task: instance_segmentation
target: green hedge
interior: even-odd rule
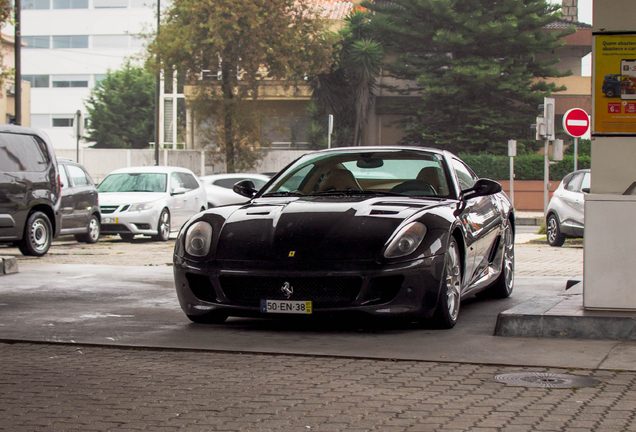
[[[510,176],[510,158],[507,156],[503,156],[487,154],[463,154],[459,157],[469,165],[479,177],[488,178],[495,180],[509,180]],[[518,156],[514,158],[514,164],[515,180],[543,180],[544,176],[544,156],[540,154]],[[550,180],[555,181],[559,181],[566,175],[574,170],[574,159],[573,155],[566,155],[563,160],[555,164],[550,164]],[[578,156],[578,169],[589,168],[591,158],[588,156]]]

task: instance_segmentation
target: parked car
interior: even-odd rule
[[[48,252],[53,239],[59,235],[61,226],[60,201],[60,183],[54,150],[47,136],[36,129],[9,125],[0,125],[0,243],[16,245],[24,255],[43,256]]]
[[[602,86],[602,91],[606,96],[611,98],[614,97],[620,97],[621,93],[621,87],[620,74],[611,74],[606,76],[605,74]]]
[[[234,191],[251,200],[246,204],[214,208],[193,217],[181,231],[174,248],[174,275],[180,306],[192,322],[222,322],[229,316],[271,317],[277,314],[313,315],[354,314],[403,318],[418,321],[432,320],[437,327],[450,328],[457,322],[461,298],[484,291],[495,297],[509,297],[514,281],[514,215],[510,201],[497,182],[479,178],[457,157],[446,151],[413,147],[349,147],[307,153],[278,174],[258,192],[250,180],[245,180],[234,185]]]
[[[580,238],[584,236],[584,205],[585,195],[590,192],[591,174],[590,169],[584,169],[570,173],[563,178],[558,187],[553,194],[548,206],[546,216],[547,241],[552,246],[558,247],[563,245],[566,238]]]
[[[88,243],[96,243],[100,236],[101,215],[99,207],[97,189],[91,177],[81,165],[68,158],[58,158],[57,162],[61,181],[62,193],[60,210],[62,217],[61,235],[74,235],[77,241]]]
[[[222,205],[243,203],[247,201],[247,198],[236,193],[232,189],[235,184],[242,180],[251,180],[256,189],[260,189],[269,181],[271,177],[259,174],[246,174],[233,173],[229,174],[218,174],[199,177],[206,190],[207,196],[208,208],[215,207]]]
[[[136,234],[147,235],[158,241],[168,241],[170,232],[177,231],[192,216],[206,209],[207,203],[205,190],[192,171],[184,168],[152,166],[153,167],[134,167],[115,170],[103,179],[98,187],[100,207],[102,218],[101,234],[118,234],[123,240],[132,240]]]

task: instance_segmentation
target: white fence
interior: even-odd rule
[[[85,167],[95,182],[99,183],[107,175],[115,169],[134,166],[155,166],[155,150],[100,149],[79,149],[79,163]],[[225,164],[216,164],[211,166],[206,164],[204,152],[197,150],[160,150],[159,155],[159,165],[165,165],[185,167],[191,170],[198,176],[220,173],[225,173]],[[277,172],[291,162],[308,151],[305,150],[269,150],[256,168],[251,172],[262,173]],[[76,160],[77,151],[73,149],[59,149],[55,151],[57,157],[63,157]]]

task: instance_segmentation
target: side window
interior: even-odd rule
[[[175,172],[174,171],[171,175],[170,187],[171,191],[173,191],[177,188],[185,188],[185,186],[181,180],[179,173]]]
[[[182,183],[185,187],[186,189],[191,190],[198,189],[199,185],[196,180],[191,174],[185,173],[178,173]]]
[[[452,162],[453,168],[455,172],[458,179],[461,190],[465,190],[473,187],[477,180],[477,178],[467,166],[463,163],[457,159],[453,159]]]
[[[585,173],[581,184],[581,191],[584,191],[582,190],[587,188],[588,192],[591,187],[591,174],[589,173]]]
[[[81,168],[77,166],[73,165],[65,165],[71,178],[74,186],[87,186],[91,184],[88,176],[85,171]]]
[[[565,186],[565,189],[572,192],[576,192],[580,191],[580,187],[583,175],[580,173],[573,176],[572,177]]]
[[[59,172],[61,181],[62,183],[62,189],[66,189],[71,186],[68,179],[66,172],[65,166],[60,164],[58,167]]]
[[[50,160],[45,143],[31,135],[0,133],[0,170],[7,172],[34,171],[40,172],[46,170]]]

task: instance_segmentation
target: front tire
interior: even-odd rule
[[[546,224],[547,236],[547,240],[550,245],[554,247],[559,247],[563,245],[566,237],[561,234],[559,222],[557,216],[554,214],[550,214],[547,219]]]
[[[167,209],[164,208],[161,213],[158,222],[157,229],[159,234],[152,236],[153,240],[158,241],[164,241],[162,242],[168,241],[170,233],[170,215]]]
[[[18,246],[22,254],[26,256],[35,256],[39,257],[45,255],[48,251],[51,245],[53,236],[52,226],[48,217],[43,212],[37,211],[30,215],[25,226],[24,235]]]
[[[449,329],[454,327],[457,322],[460,307],[461,297],[461,281],[462,277],[461,270],[461,263],[458,244],[455,238],[451,237],[448,249],[445,258],[444,269],[442,279],[442,285],[434,314],[432,318],[432,322],[436,328]]]
[[[80,242],[84,242],[90,244],[96,243],[99,239],[100,235],[100,223],[98,218],[96,215],[92,215],[87,226],[87,233],[75,235],[76,240]]]

